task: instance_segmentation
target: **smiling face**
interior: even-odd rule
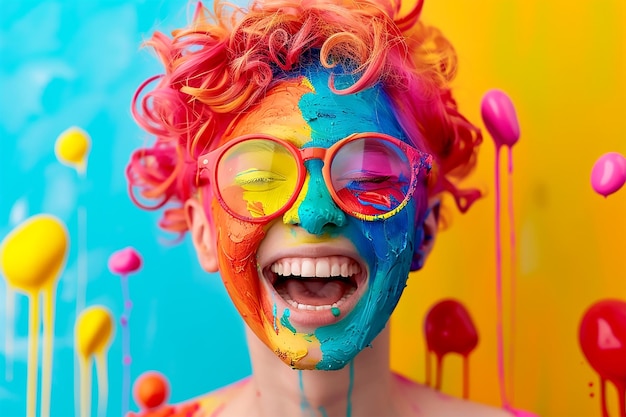
[[[305,162],[307,173],[303,187],[294,204],[280,217],[266,224],[246,222],[233,217],[214,200],[212,206],[216,230],[219,268],[227,290],[238,310],[253,332],[288,365],[298,369],[341,369],[363,349],[367,347],[385,326],[405,287],[412,257],[416,224],[416,203],[412,200],[396,214],[384,220],[362,221],[343,212],[334,202],[322,176],[322,160],[312,159]],[[405,140],[405,136],[391,110],[391,104],[381,87],[374,87],[353,95],[336,95],[327,88],[330,71],[314,66],[271,89],[256,107],[236,120],[222,142],[247,134],[267,134],[287,141],[299,148],[327,148],[351,134],[363,132],[379,132]],[[340,90],[347,81],[336,76],[335,84]],[[276,195],[268,195],[267,204],[275,201]]]

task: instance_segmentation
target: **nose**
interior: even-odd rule
[[[322,166],[323,162],[320,160],[307,160],[305,166],[309,172],[308,187],[304,198],[296,209],[298,214],[297,223],[309,233],[318,235],[329,232],[335,228],[344,226],[346,223],[346,215],[335,203],[332,198],[323,178],[322,171]]]

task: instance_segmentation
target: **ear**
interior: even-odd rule
[[[417,227],[414,240],[414,252],[411,267],[411,271],[421,270],[427,257],[433,249],[438,226],[440,203],[440,199],[434,199],[429,202],[429,206],[427,210],[422,224]]]
[[[184,209],[185,215],[191,238],[197,254],[200,265],[206,272],[218,272],[218,266],[217,246],[213,231],[204,211],[203,205],[197,199],[191,198],[185,202]]]

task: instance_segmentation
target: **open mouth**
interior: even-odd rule
[[[295,309],[315,311],[338,309],[354,295],[363,279],[362,269],[358,262],[345,256],[326,256],[328,257],[304,258],[282,258],[270,265],[268,276],[275,290],[285,301]]]

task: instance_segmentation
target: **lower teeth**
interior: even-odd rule
[[[302,304],[298,303],[290,297],[287,291],[278,291],[279,295],[290,305],[295,308],[299,310],[308,310],[312,311],[329,310],[333,308],[337,308],[341,306],[348,298],[354,294],[356,288],[351,288],[337,301],[331,305],[310,305]]]

